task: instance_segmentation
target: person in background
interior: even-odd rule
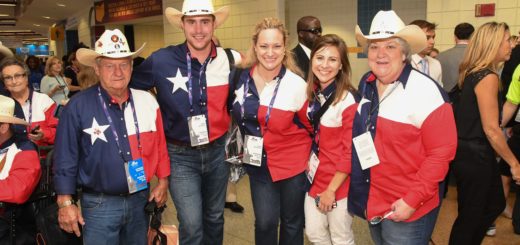
[[[226,188],[229,174],[229,167],[225,160],[225,142],[231,119],[228,110],[228,103],[230,92],[229,76],[233,66],[224,49],[215,45],[211,40],[215,29],[225,21],[229,15],[229,5],[215,11],[211,0],[184,0],[181,11],[171,7],[166,8],[165,13],[166,18],[173,27],[182,30],[186,39],[184,43],[169,46],[154,52],[134,71],[130,85],[135,88],[148,90],[155,88],[157,92],[157,97],[165,123],[164,127],[171,162],[170,193],[177,211],[180,244],[187,245],[218,245],[223,243],[224,229],[224,212]],[[236,64],[240,56],[237,52],[232,52]]]
[[[27,122],[14,116],[15,102],[12,98],[0,95],[0,160],[0,198],[0,202],[22,204],[26,202],[36,187],[38,183],[41,173],[40,161],[36,150],[33,144],[25,138],[17,137],[13,130],[14,125],[28,126]],[[0,244],[11,244],[10,239],[10,231],[11,225],[9,222],[11,214],[14,210],[10,208],[1,208],[0,217]],[[10,71],[2,72],[2,76],[4,80],[9,80],[17,75]],[[25,224],[18,218],[14,227],[21,228],[34,226],[34,224]],[[20,230],[17,231],[18,237],[23,237]],[[29,236],[34,236],[34,234],[29,234]]]
[[[436,59],[437,58],[439,54],[439,50],[436,48],[432,48],[431,52],[427,55],[429,56]]]
[[[77,77],[81,67],[76,57],[76,52],[71,52],[68,57],[68,63],[71,65],[66,66],[64,72],[64,77],[68,78],[70,82],[68,83],[69,94],[68,96],[69,98],[81,90]]]
[[[14,126],[14,132],[25,135],[38,146],[52,145],[54,144],[56,129],[58,120],[53,116],[57,106],[51,98],[45,94],[34,91],[33,87],[29,85],[28,75],[30,72],[29,68],[22,62],[14,58],[9,58],[0,64],[0,72],[4,78],[4,84],[10,96],[21,105],[22,112],[15,110],[15,115],[26,120],[29,126]]]
[[[311,53],[310,65],[311,71],[307,84],[307,116],[313,127],[313,152],[318,158],[318,166],[310,164],[309,170],[312,181],[312,185],[305,198],[305,231],[310,242],[314,244],[354,244],[354,234],[351,227],[353,218],[347,209],[347,199],[349,184],[348,178],[351,166],[352,124],[357,107],[356,98],[356,92],[351,82],[351,69],[345,42],[338,36],[334,34],[329,34],[321,37],[317,40]]]
[[[309,63],[311,50],[313,46],[317,39],[321,36],[322,30],[321,24],[319,19],[313,16],[304,16],[298,20],[297,25],[298,43],[295,48],[292,49],[292,53],[297,64],[299,68],[304,74],[304,79],[307,78],[309,70]]]
[[[77,76],[79,85],[83,91],[85,89],[97,84],[99,81],[94,69],[90,66],[80,65],[81,69]]]
[[[31,55],[26,59],[26,63],[29,69],[28,78],[29,82],[29,86],[31,86],[36,92],[40,92],[40,87],[41,81],[44,75],[44,71],[41,68],[40,60],[36,57]]]
[[[244,138],[244,154],[243,161],[249,176],[252,202],[255,215],[255,245],[284,244],[303,245],[304,209],[304,201],[306,189],[306,178],[305,171],[309,157],[311,142],[309,135],[311,130],[305,115],[306,86],[287,46],[288,34],[282,22],[275,18],[264,18],[254,28],[251,45],[248,51],[243,65],[244,69],[234,90],[235,99],[233,101],[232,114],[237,123]]]
[[[69,92],[68,83],[69,79],[66,79],[63,75],[63,64],[61,60],[54,56],[48,58],[45,69],[45,75],[42,79],[40,87],[40,91],[46,94],[54,100],[56,104],[61,105],[67,104],[68,96]]]
[[[357,40],[368,52],[368,65],[371,71],[364,75],[359,84],[361,97],[353,125],[353,139],[352,162],[348,200],[348,210],[355,215],[368,220],[371,236],[375,244],[408,244],[427,245],[434,228],[440,204],[439,185],[446,175],[449,165],[455,154],[457,144],[455,123],[451,106],[444,91],[429,76],[411,67],[410,62],[410,55],[426,49],[426,36],[423,30],[414,24],[406,26],[394,11],[378,11],[373,20],[368,35],[364,35],[358,25],[355,31]]]
[[[458,142],[457,155],[451,167],[456,179],[457,191],[458,215],[452,227],[449,243],[453,245],[476,244],[481,243],[488,229],[505,208],[505,200],[497,162],[495,156],[499,156],[510,165],[513,179],[520,181],[520,166],[518,160],[511,151],[507,144],[499,124],[499,77],[497,73],[500,64],[510,58],[511,50],[509,26],[505,23],[489,22],[480,26],[473,34],[466,49],[463,60],[460,65],[458,85],[461,90],[460,101],[455,107],[455,116],[457,127]]]
[[[161,208],[167,200],[168,177],[170,173],[170,168],[159,105],[151,93],[128,88],[132,71],[132,58],[138,55],[143,49],[144,45],[134,53],[130,51],[126,38],[119,29],[105,31],[96,42],[95,50],[80,48],[77,52],[77,60],[85,65],[93,67],[100,80],[100,84],[91,87],[73,97],[63,110],[57,130],[54,160],[54,184],[57,195],[58,217],[60,228],[79,237],[81,233],[79,225],[83,228],[83,243],[88,244],[147,244],[147,236],[149,217],[145,212],[146,202],[154,202]],[[81,211],[75,204],[73,197],[81,187]],[[158,183],[153,189],[149,189],[149,184],[153,176],[158,177]]]
[[[442,77],[442,70],[441,65],[439,61],[427,55],[433,50],[435,43],[435,35],[436,24],[429,22],[425,20],[415,20],[410,23],[410,25],[416,25],[422,29],[425,34],[427,39],[425,48],[419,52],[416,53],[411,56],[411,63],[412,67],[418,70],[431,77],[435,81],[442,87],[443,86]]]
[[[453,103],[456,98],[456,90],[459,73],[459,66],[470,38],[474,31],[474,27],[470,24],[465,22],[457,25],[454,30],[454,36],[455,46],[440,53],[437,58],[441,65],[442,71],[443,88],[448,94]]]

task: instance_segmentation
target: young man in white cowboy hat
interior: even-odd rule
[[[184,245],[197,244],[222,244],[223,233],[225,193],[230,167],[224,162],[225,150],[225,136],[230,124],[230,118],[227,108],[229,89],[230,60],[223,49],[217,46],[211,41],[215,28],[222,24],[229,14],[229,7],[223,7],[215,12],[211,0],[184,0],[182,12],[170,7],[166,9],[165,14],[168,20],[174,27],[182,29],[186,38],[186,42],[161,49],[155,52],[136,68],[133,74],[131,86],[147,90],[155,87],[164,120],[164,126],[171,162],[170,192],[178,213],[180,244]],[[233,51],[233,58],[236,62],[241,56]]]
[[[21,125],[28,126],[27,122],[14,116],[15,105],[15,101],[8,97],[0,95],[0,202],[21,204],[27,201],[37,184],[41,175],[40,163],[37,152],[33,144],[25,138],[21,137],[14,137],[13,125]],[[0,244],[7,244],[9,241],[10,224],[5,221],[10,219],[8,214],[12,210],[2,208],[0,217]],[[13,74],[3,74],[3,79],[7,79],[12,78]],[[17,223],[17,226],[23,225]]]
[[[132,58],[139,54],[145,45],[135,52],[130,51],[126,38],[118,29],[105,31],[95,45],[95,50],[82,48],[77,51],[77,58],[80,63],[93,67],[100,80],[100,84],[83,91],[70,100],[61,114],[56,137],[55,149],[54,178],[59,210],[59,224],[62,229],[80,236],[79,224],[83,226],[83,240],[85,244],[147,244],[148,218],[144,210],[147,201],[154,201],[161,207],[167,200],[168,177],[170,168],[159,107],[154,97],[147,92],[127,88],[132,72]],[[81,203],[81,214],[73,198],[77,188],[82,188]],[[148,184],[153,175],[158,176],[159,184],[149,192]]]
[[[1,63],[4,58],[12,57],[14,56],[11,50],[2,44],[1,40],[0,42],[0,61]]]

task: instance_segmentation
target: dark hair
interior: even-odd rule
[[[23,68],[27,76],[28,74],[29,76],[30,71],[27,65],[23,62],[18,59],[14,58],[7,58],[3,60],[3,61],[0,65],[0,73],[2,72],[5,67],[11,66],[15,65],[20,67]]]
[[[429,22],[425,20],[415,20],[411,22],[410,25],[416,25],[420,27],[422,29],[426,29],[427,31],[434,30],[435,30],[437,25],[434,23]]]
[[[474,31],[475,30],[473,26],[470,24],[465,22],[459,24],[455,27],[454,34],[459,40],[469,40],[469,39]]]

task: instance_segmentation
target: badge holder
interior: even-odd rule
[[[380,163],[374,143],[370,131],[360,135],[354,138],[353,139],[353,143],[356,149],[357,155],[360,161],[362,170],[365,170],[372,167],[377,165]]]
[[[259,167],[261,166],[263,149],[263,138],[261,137],[253,136],[249,135],[245,135],[244,146],[243,162],[251,165]]]
[[[313,180],[320,162],[318,157],[313,150],[311,152],[308,163],[308,169],[306,170],[306,174],[307,178],[312,185],[313,181]]]
[[[127,162],[125,162],[125,170],[129,192],[130,194],[133,193],[146,189],[148,187],[145,173],[142,158],[141,158]]]
[[[210,143],[209,142],[208,132],[207,127],[207,123],[205,115],[196,115],[198,116],[187,117],[188,122],[190,137],[191,146],[198,146],[206,144]]]

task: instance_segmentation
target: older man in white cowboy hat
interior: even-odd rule
[[[443,89],[431,78],[410,66],[410,55],[424,49],[426,45],[426,34],[416,25],[405,25],[394,11],[378,11],[373,20],[369,32],[366,36],[356,26],[356,39],[367,51],[370,70],[361,80],[359,84],[361,99],[354,119],[352,132],[353,140],[352,169],[350,177],[351,182],[348,199],[348,211],[370,221],[370,230],[374,244],[427,244],[433,231],[440,204],[439,186],[447,172],[450,161],[454,158],[457,142],[457,136],[452,108]]]
[[[11,50],[2,44],[1,40],[0,42],[0,61],[1,63],[3,59],[8,57],[12,57],[14,56]]]
[[[132,59],[142,51],[143,47],[134,53],[130,51],[126,38],[118,29],[105,31],[95,45],[95,51],[83,48],[77,51],[77,58],[82,64],[93,67],[100,80],[99,84],[79,93],[69,101],[61,115],[56,137],[55,149],[54,178],[59,210],[59,224],[62,229],[80,236],[80,223],[83,227],[83,240],[85,244],[147,244],[148,218],[144,210],[147,201],[154,201],[160,206],[166,202],[167,198],[168,177],[170,173],[170,168],[160,111],[155,98],[147,92],[127,88],[132,72]],[[76,205],[73,196],[78,188],[82,189],[81,202],[81,213]],[[160,181],[152,191],[148,190],[148,183],[155,174]]]
[[[229,75],[233,64],[230,60],[237,60],[241,57],[235,51],[228,57],[224,49],[217,47],[211,40],[215,29],[222,24],[229,14],[229,7],[223,7],[215,11],[211,0],[184,0],[182,12],[170,7],[166,9],[165,15],[170,23],[184,32],[186,42],[161,49],[155,52],[136,68],[133,74],[131,86],[146,90],[156,87],[158,98],[164,120],[164,128],[171,160],[170,192],[177,210],[179,225],[180,243],[184,245],[197,244],[221,244],[223,240],[223,217],[226,186],[230,168],[224,161],[225,134],[230,124],[230,118],[227,108],[229,92]]]
[[[35,188],[39,180],[41,172],[40,163],[37,152],[33,144],[25,138],[21,137],[15,137],[14,132],[12,127],[14,124],[28,126],[27,122],[14,116],[15,105],[15,101],[8,97],[0,95],[0,202],[4,202],[20,204],[26,202]],[[10,224],[5,222],[8,218],[9,209],[0,209],[0,244],[9,244],[9,236]],[[24,224],[17,223],[16,225],[19,226]]]

